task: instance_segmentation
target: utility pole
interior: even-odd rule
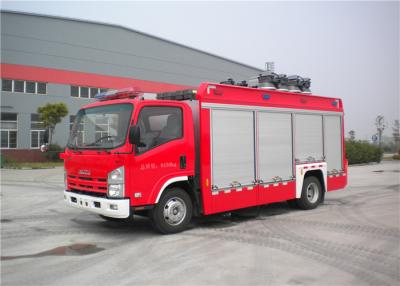
[[[386,127],[386,122],[385,124],[384,116],[380,115],[376,117],[375,126],[376,124],[377,131],[378,133],[379,147],[381,147],[382,141],[382,136],[383,132]]]
[[[265,70],[269,72],[273,73],[275,69],[275,63],[273,62],[265,62]]]

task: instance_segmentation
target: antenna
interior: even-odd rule
[[[273,73],[275,69],[275,63],[273,62],[265,62],[265,70],[269,72]]]

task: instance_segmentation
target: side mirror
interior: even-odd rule
[[[145,147],[145,144],[141,143],[140,138],[140,127],[136,125],[132,126],[131,125],[129,132],[129,142],[134,145],[135,145],[138,147]]]

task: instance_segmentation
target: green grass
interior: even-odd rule
[[[59,167],[59,166],[63,166],[64,162],[62,161],[58,162],[7,162],[4,164],[4,168],[17,169],[45,169]]]

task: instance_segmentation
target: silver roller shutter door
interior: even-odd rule
[[[323,160],[323,148],[322,115],[306,114],[295,114],[295,126],[294,124],[295,132],[295,158],[302,162],[317,160]]]
[[[252,184],[254,177],[254,117],[253,112],[228,110],[212,110],[212,184],[220,188],[232,187],[232,183],[238,182],[242,185],[247,185]]]
[[[328,172],[334,170],[338,171],[343,169],[342,166],[342,147],[341,124],[341,116],[330,116],[326,115],[324,118],[324,134],[325,150],[325,154],[327,165]]]
[[[293,174],[292,143],[292,127],[291,114],[283,113],[272,113],[258,112],[258,129],[259,145],[258,143],[259,155],[258,161],[259,169],[259,178],[265,182],[272,182],[274,177],[278,176],[283,180],[290,180]]]

